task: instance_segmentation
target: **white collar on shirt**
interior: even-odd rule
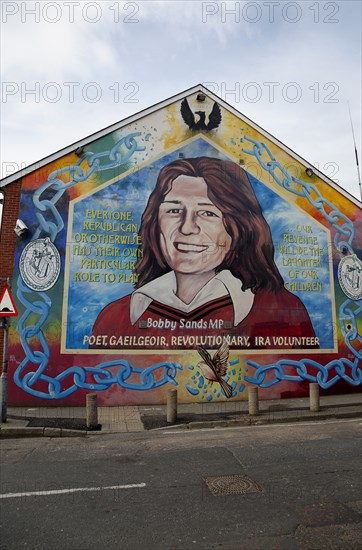
[[[154,299],[157,301],[186,313],[192,311],[208,302],[229,294],[233,304],[234,312],[234,326],[238,325],[247,315],[253,306],[254,296],[250,289],[242,292],[240,279],[234,277],[229,270],[223,270],[212,279],[200,290],[189,304],[186,304],[176,296],[176,278],[174,272],[170,272],[146,284],[134,292],[131,298],[130,309],[130,319],[133,326]]]

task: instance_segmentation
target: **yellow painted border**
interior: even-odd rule
[[[203,134],[198,134],[175,145],[152,158],[148,159],[125,172],[74,199],[69,202],[69,210],[67,230],[67,236],[71,234],[73,224],[74,208],[75,204],[111,185],[146,167],[156,161],[197,140],[202,139],[238,165],[240,158],[235,156]],[[273,354],[280,355],[326,354],[336,353],[338,349],[338,343],[336,317],[335,290],[334,285],[333,268],[332,247],[330,231],[321,223],[313,217],[313,222],[317,224],[327,232],[328,248],[328,258],[331,290],[333,337],[334,345],[333,349],[314,349],[310,350],[298,349],[269,348],[265,350],[250,349],[241,350],[235,349],[234,352],[243,355],[260,355]],[[177,355],[190,351],[189,349],[165,350],[107,350],[70,349],[66,348],[66,329],[61,331],[61,354],[118,355],[122,354],[127,355]],[[70,265],[69,256],[67,252],[68,242],[65,251],[64,284],[61,327],[65,327],[68,310],[69,269]],[[311,217],[310,212],[306,211],[295,202],[290,201],[290,193],[275,183],[267,182],[267,175],[262,169],[262,178],[256,178],[262,183],[295,207]],[[246,158],[250,156],[245,153]]]

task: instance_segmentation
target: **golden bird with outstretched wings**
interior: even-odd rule
[[[229,350],[228,345],[224,342],[219,349],[215,352],[213,357],[211,357],[207,350],[201,346],[197,346],[198,353],[199,353],[203,360],[198,363],[197,366],[201,371],[205,378],[211,383],[218,382],[222,388],[227,398],[232,397],[232,388],[222,377],[226,375],[228,366]]]

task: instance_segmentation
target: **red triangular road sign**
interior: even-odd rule
[[[6,285],[2,293],[0,300],[0,317],[17,316],[18,312],[12,297],[10,289],[8,285]]]

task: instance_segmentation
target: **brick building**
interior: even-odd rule
[[[177,386],[181,402],[246,399],[248,385],[259,385],[265,398],[305,395],[309,381],[316,381],[327,391],[352,391],[361,384],[361,300],[362,296],[361,255],[361,203],[281,142],[203,87],[196,86],[80,141],[3,180],[4,206],[0,245],[2,288],[9,276],[20,317],[12,320],[9,335],[9,403],[23,405],[82,405],[87,391],[98,391],[100,403],[110,405],[164,403],[167,389]],[[28,233],[17,238],[14,229],[18,217],[28,226]]]

